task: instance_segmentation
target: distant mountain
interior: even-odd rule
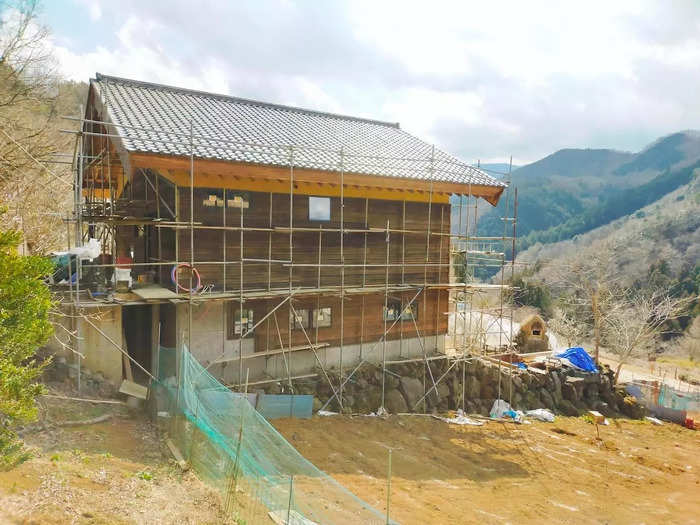
[[[515,165],[511,167],[509,163],[485,163],[480,165],[481,170],[482,169],[492,176],[497,178],[501,178],[505,177],[509,172],[509,168],[512,172],[520,167]]]
[[[512,184],[518,188],[518,233],[520,250],[537,243],[547,243],[565,240],[611,222],[655,201],[690,181],[695,168],[700,167],[700,132],[685,131],[662,137],[636,154],[606,149],[563,149],[538,161],[515,170],[512,175]],[[480,235],[500,235],[504,226],[501,219],[505,212],[505,199],[497,207],[490,209],[479,218],[478,229]],[[513,203],[509,203],[510,215]]]
[[[635,156],[633,153],[617,151],[608,149],[562,149],[534,163],[519,168],[517,177],[520,181],[526,178],[568,178],[597,176],[597,174],[608,173],[622,164],[631,160]]]
[[[596,213],[591,213],[588,217],[601,216],[606,223],[575,235],[569,234],[557,242],[536,242],[517,254],[517,261],[531,272],[528,278],[535,282],[539,281],[559,287],[556,268],[567,268],[579,261],[593,258],[604,250],[610,250],[618,272],[617,283],[640,291],[648,287],[658,287],[674,297],[686,297],[690,301],[684,314],[670,323],[662,337],[667,342],[656,346],[657,353],[667,347],[672,353],[697,361],[699,357],[697,338],[688,331],[684,339],[673,338],[694,326],[700,326],[700,300],[691,298],[700,296],[700,161],[687,165],[692,157],[679,157],[673,153],[677,148],[673,147],[669,150],[672,155],[662,166],[671,163],[671,167],[647,183],[626,190],[600,204]],[[638,157],[632,160],[638,169],[648,170],[650,166],[658,168],[657,158],[647,156],[643,165]],[[689,144],[675,136],[664,144]]]
[[[538,260],[542,262],[539,278],[547,280],[548,264],[568,257],[583,257],[595,250],[598,243],[609,241],[617,247],[615,255],[624,276],[631,282],[645,276],[651,264],[666,261],[672,274],[677,274],[685,268],[700,265],[700,169],[696,169],[691,181],[677,188],[655,201],[609,223],[572,238],[553,243],[539,243],[518,254],[517,261],[533,263]]]

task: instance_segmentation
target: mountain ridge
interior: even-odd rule
[[[587,149],[565,148],[516,170],[512,173],[512,185],[518,188],[518,217],[519,249],[525,249],[534,242],[559,241],[568,233],[580,234],[602,225],[662,197],[688,181],[692,171],[682,171],[700,162],[700,133],[695,129],[668,134],[654,141],[638,152],[634,153],[611,149]],[[498,206],[487,211],[479,219],[478,230],[481,235],[498,235],[502,228],[501,218],[504,214],[506,205],[504,198]],[[591,215],[606,208],[611,212],[610,217],[597,219]],[[561,226],[558,236],[549,233]],[[611,208],[622,205],[625,209],[615,210]],[[631,209],[628,201],[637,207]],[[512,202],[507,206],[512,210]],[[579,224],[575,229],[571,224]]]

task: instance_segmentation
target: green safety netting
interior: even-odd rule
[[[159,358],[159,381],[157,385],[159,412],[169,414],[170,437],[200,477],[220,490],[224,496],[227,510],[241,523],[272,523],[271,518],[277,522],[297,525],[330,524],[386,523],[386,517],[351,493],[332,478],[304,458],[249,402],[246,396],[231,391],[205,370],[186,349],[181,350],[178,363],[175,349],[161,348]],[[176,371],[178,367],[180,371],[178,384]],[[383,496],[377,493],[377,501]]]
[[[663,384],[659,390],[657,403],[661,406],[677,410],[694,411],[700,410],[700,395],[696,392],[684,392],[678,391]]]
[[[666,384],[655,381],[651,382],[643,381],[639,381],[627,386],[627,391],[639,399],[643,400],[648,408],[660,407],[677,411],[694,412],[700,411],[700,394],[697,390],[689,391],[683,391],[673,388]]]

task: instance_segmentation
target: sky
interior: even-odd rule
[[[542,2],[535,0],[506,2],[354,0],[350,1],[228,0],[45,0],[40,20],[52,30],[51,43],[59,70],[68,79],[87,81],[94,72],[399,123],[402,128],[469,162],[504,162],[512,155],[515,165],[531,162],[562,148],[611,148],[636,152],[656,138],[679,130],[700,128],[700,0]]]

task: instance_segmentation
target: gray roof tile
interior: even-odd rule
[[[341,162],[341,148],[343,168],[347,172],[373,175],[503,187],[504,183],[436,148],[431,164],[432,146],[402,130],[395,124],[326,113],[106,76],[99,74],[91,81],[115,128],[109,132],[118,133],[126,150],[183,156],[190,155],[190,121],[192,126],[193,148],[196,157],[282,166],[290,164],[290,146],[294,146],[294,166],[303,168],[337,171]]]

